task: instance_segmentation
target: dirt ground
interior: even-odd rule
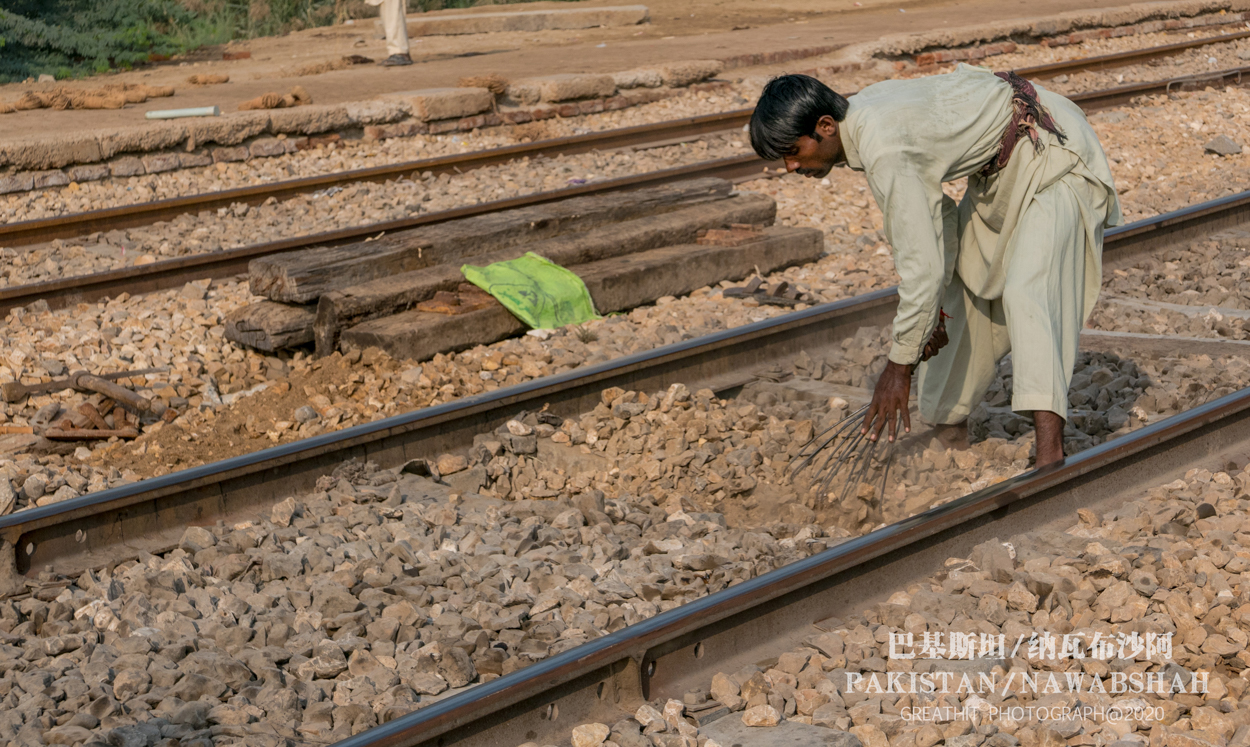
[[[650,22],[639,26],[568,31],[514,32],[412,39],[413,67],[387,69],[367,64],[326,72],[311,72],[351,54],[379,60],[385,57],[384,43],[373,19],[233,44],[228,48],[252,52],[249,60],[222,61],[223,47],[201,50],[187,58],[131,71],[57,85],[86,88],[117,82],[175,86],[177,95],[115,110],[24,111],[0,116],[0,141],[143,124],[148,110],[218,105],[224,113],[236,111],[238,103],[270,91],[284,92],[301,84],[318,104],[331,104],[398,91],[455,85],[462,76],[496,73],[510,79],[567,72],[611,72],[673,60],[719,58],[738,54],[856,43],[895,33],[920,32],[1123,5],[1121,0],[837,0],[649,0]],[[620,0],[584,0],[580,3],[544,2],[513,6],[485,6],[468,12],[624,5]],[[55,84],[18,83],[0,86],[0,101],[15,101],[24,91],[51,89]],[[199,88],[185,84],[188,76],[199,73],[227,73],[230,83]]]

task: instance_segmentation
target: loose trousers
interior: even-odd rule
[[[956,271],[943,296],[943,308],[950,317],[945,324],[950,342],[934,357],[920,365],[918,389],[921,418],[932,424],[956,424],[966,419],[994,381],[998,362],[1010,351],[1013,355],[1013,385],[1012,408],[1016,412],[1046,410],[1068,419],[1068,390],[1079,346],[1080,333],[1091,309],[1085,308],[1087,252],[1102,252],[1102,228],[1098,229],[1096,246],[1089,246],[1081,211],[1098,202],[1094,185],[1073,173],[1037,193],[1021,216],[1001,298],[982,299],[969,292]]]
[[[386,50],[388,56],[399,54],[409,54],[409,43],[406,24],[406,0],[382,0],[380,7],[380,17],[383,24],[386,38]]]

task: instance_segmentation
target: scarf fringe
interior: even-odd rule
[[[1013,90],[1012,102],[1013,112],[1011,121],[1004,134],[997,154],[979,172],[982,177],[991,177],[1005,167],[1018,143],[1026,138],[1032,143],[1035,153],[1041,153],[1045,148],[1037,131],[1038,127],[1053,134],[1061,144],[1066,143],[1066,136],[1045,107],[1041,104],[1034,86],[1014,72],[1000,72],[994,74],[1009,84]]]

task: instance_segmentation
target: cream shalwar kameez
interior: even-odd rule
[[[952,74],[873,84],[851,98],[847,115],[840,126],[848,167],[863,171],[884,217],[884,226],[901,280],[890,361],[915,365],[938,321],[939,307],[946,311],[949,344],[919,368],[920,415],[930,423],[959,423],[967,417],[993,381],[998,360],[1013,351],[1013,410],[1049,410],[1067,419],[1068,389],[1082,329],[1100,289],[1103,230],[1123,221],[1112,177],[1100,144],[1080,109],[1064,98],[1037,87],[1039,98],[1066,137],[1066,144],[1038,126],[1043,148],[1040,152],[1024,137],[1003,169],[987,179],[977,173],[996,153],[1012,115],[1012,87],[989,71],[961,64]],[[941,183],[968,176],[967,191],[959,206],[942,192]]]

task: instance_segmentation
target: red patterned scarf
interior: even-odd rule
[[[1037,132],[1038,127],[1054,134],[1061,144],[1066,142],[1066,136],[1054,121],[1047,109],[1040,103],[1037,92],[1033,85],[1013,72],[999,72],[994,74],[1012,86],[1013,92],[1012,102],[1013,110],[1012,118],[1002,139],[998,153],[980,169],[979,174],[983,177],[991,177],[1005,167],[1018,143],[1025,137],[1031,141],[1036,152],[1040,153],[1044,147]]]

